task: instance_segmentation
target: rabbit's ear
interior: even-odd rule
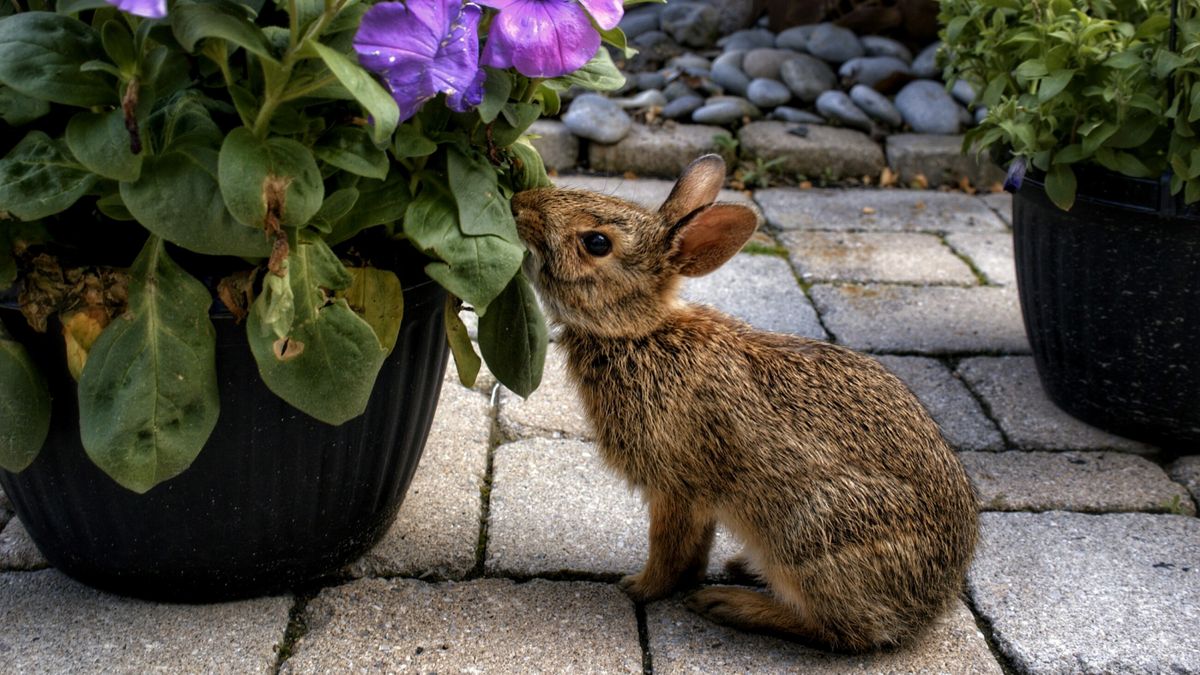
[[[758,214],[750,208],[742,205],[727,203],[719,203],[705,208],[678,224],[673,233],[671,259],[679,268],[679,273],[688,276],[702,276],[717,269],[740,250],[758,227]]]
[[[690,163],[676,183],[670,194],[658,210],[668,224],[674,225],[687,216],[697,210],[713,203],[717,197],[725,178],[725,161],[718,155],[710,154],[701,157]]]

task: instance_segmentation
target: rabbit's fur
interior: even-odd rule
[[[651,600],[703,579],[717,521],[745,545],[730,568],[764,580],[772,593],[732,587],[708,587],[689,596],[689,607],[715,621],[748,630],[777,634],[838,651],[858,651],[910,642],[959,592],[977,540],[977,501],[964,469],[925,410],[902,383],[872,359],[828,343],[756,330],[711,308],[685,304],[676,297],[680,276],[708,274],[734,255],[757,228],[758,215],[746,206],[714,202],[724,178],[724,162],[713,154],[693,161],[657,213],[613,197],[582,191],[546,188],[518,193],[512,201],[519,231],[531,250],[526,269],[560,332],[571,378],[577,384],[604,461],[643,493],[650,509],[650,555],[643,571],[620,582],[635,601]],[[611,253],[591,255],[582,241],[595,231],[608,237]]]

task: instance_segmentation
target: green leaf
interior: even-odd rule
[[[0,85],[0,120],[13,127],[21,127],[48,114],[50,110],[50,104],[46,101],[21,94],[10,87]]]
[[[495,120],[503,106],[507,103],[513,87],[513,77],[508,71],[485,67],[486,76],[483,99],[477,109],[481,119],[485,123],[489,123]]]
[[[398,159],[425,157],[436,151],[437,144],[425,136],[412,124],[405,124],[398,127],[394,135],[393,154]]]
[[[533,290],[522,274],[517,274],[492,303],[488,312],[479,318],[479,334],[480,350],[489,368],[501,383],[522,397],[527,397],[540,385],[547,350],[548,336],[545,320]]]
[[[207,313],[213,299],[206,287],[169,259],[162,240],[152,236],[131,268],[128,313],[112,321],[92,347],[79,380],[80,433],[85,450],[94,463],[123,486],[140,494],[186,470],[201,450],[215,426],[220,411],[215,363],[215,332]]]
[[[542,105],[538,102],[527,103],[515,102],[506,105],[502,110],[501,118],[495,121],[492,127],[492,142],[496,145],[502,147],[508,146],[522,136],[528,129],[542,114]]]
[[[392,173],[387,181],[363,180],[357,186],[359,196],[354,205],[345,216],[335,221],[331,231],[325,238],[332,246],[344,241],[365,228],[381,225],[388,225],[401,221],[410,205],[411,199],[404,172],[397,171]]]
[[[553,185],[546,172],[542,158],[536,149],[527,138],[522,138],[508,147],[515,156],[515,165],[512,172],[513,184],[516,191],[520,191],[543,187],[552,187]]]
[[[0,213],[6,212],[21,220],[33,220],[58,213],[71,206],[92,187],[98,178],[75,162],[64,142],[54,140],[41,131],[31,131],[0,161]]]
[[[105,52],[113,63],[117,65],[120,70],[130,73],[135,72],[137,65],[137,59],[134,52],[133,36],[119,19],[110,19],[101,26],[101,42]]]
[[[1156,54],[1154,62],[1154,77],[1162,79],[1169,77],[1176,70],[1191,63],[1191,60],[1181,55],[1165,50],[1161,50]]]
[[[1103,64],[1107,67],[1120,70],[1126,70],[1141,65],[1144,61],[1139,51],[1131,50],[1127,50],[1115,54],[1107,59]]]
[[[385,150],[375,147],[366,131],[353,127],[340,126],[325,134],[313,148],[313,153],[318,160],[357,175],[382,180],[386,179],[389,169],[389,161]]]
[[[84,107],[116,104],[117,90],[113,81],[93,73],[82,72],[80,68],[85,62],[104,59],[105,55],[97,35],[89,26],[71,17],[43,12],[25,12],[0,20],[0,82],[27,96],[56,103]]]
[[[382,144],[392,135],[399,123],[399,109],[394,99],[366,70],[346,56],[314,40],[307,43],[338,80],[366,110],[374,120],[374,132],[372,137],[376,143]]]
[[[462,301],[452,296],[447,296],[444,311],[444,320],[448,343],[453,354],[457,373],[461,384],[466,387],[473,387],[477,379],[482,363],[470,339],[467,329],[459,315]]]
[[[1073,144],[1054,154],[1053,164],[1069,164],[1081,161],[1086,157],[1080,144]]]
[[[360,193],[356,188],[351,187],[338,190],[327,196],[321,207],[308,225],[327,234],[333,231],[334,224],[346,216],[353,208],[359,199]]]
[[[51,399],[45,380],[31,360],[23,346],[12,338],[0,323],[0,468],[14,473],[23,470],[34,460],[44,443],[49,431],[51,412]]]
[[[294,322],[284,337],[276,337],[263,321],[267,303],[262,293],[253,303],[247,325],[247,335],[263,381],[278,396],[301,411],[327,424],[340,424],[364,412],[386,353],[372,327],[352,310],[344,299],[332,299],[329,292],[350,286],[351,278],[343,265],[321,239],[301,232],[292,248],[288,261],[288,272],[295,302]]]
[[[87,169],[107,178],[122,181],[136,181],[140,174],[144,154],[133,154],[131,150],[130,133],[126,127],[124,115],[121,109],[114,109],[105,113],[81,112],[76,114],[67,125],[65,140],[72,153]]]
[[[1064,210],[1070,210],[1074,203],[1076,192],[1076,177],[1069,165],[1061,164],[1055,164],[1050,169],[1046,178],[1045,188],[1048,197],[1060,208]]]
[[[447,156],[449,188],[457,203],[459,226],[463,234],[475,236],[482,235],[495,235],[515,244],[519,242],[515,221],[509,201],[501,194],[498,186],[496,169],[480,154],[467,155],[457,148],[452,148]]]
[[[601,48],[593,58],[579,70],[560,78],[555,78],[554,82],[559,83],[560,89],[565,89],[574,84],[579,85],[587,89],[598,91],[609,91],[618,89],[625,84],[625,77],[614,63],[607,49]]]
[[[620,50],[625,59],[631,59],[638,54],[639,50],[629,47],[626,36],[619,26],[606,30],[601,28],[593,23],[603,42],[607,44],[611,45]]]
[[[119,221],[134,221],[135,219],[126,206],[118,191],[104,196],[98,199],[96,203],[97,209],[108,218]]]
[[[1063,91],[1070,82],[1074,74],[1074,70],[1056,70],[1048,76],[1044,78],[1040,81],[1038,92],[1038,98],[1039,102],[1044,102],[1048,101]]]
[[[289,138],[275,137],[260,139],[244,126],[229,131],[221,147],[218,166],[220,190],[229,211],[239,222],[254,227],[264,227],[269,212],[279,219],[278,225],[297,227],[305,225],[319,209],[324,199],[323,181],[312,152],[302,144]]]
[[[353,281],[349,287],[338,293],[338,297],[344,298],[352,310],[371,326],[384,350],[390,355],[398,338],[404,311],[403,293],[400,281],[396,274],[390,271],[371,267],[354,267],[348,269]]]
[[[77,14],[87,10],[104,8],[112,6],[105,0],[58,0],[55,5],[57,13],[66,15]]]
[[[272,249],[262,230],[246,226],[236,221],[225,207],[216,177],[216,152],[208,148],[192,148],[186,152],[176,151],[145,158],[138,181],[121,183],[120,195],[130,213],[147,229],[173,243],[195,252],[213,255],[233,255],[247,257],[267,257]]]
[[[174,37],[187,52],[195,53],[197,44],[200,40],[208,38],[222,39],[241,47],[272,64],[278,65],[269,42],[263,32],[246,12],[229,2],[229,4],[178,4],[172,7],[169,17]]]
[[[1047,76],[1049,72],[1044,62],[1040,60],[1030,60],[1022,62],[1015,70],[1014,74],[1019,78],[1026,80],[1040,78]]]

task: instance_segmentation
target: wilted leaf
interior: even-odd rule
[[[305,225],[319,209],[324,199],[324,185],[312,151],[297,141],[280,137],[261,139],[244,127],[238,127],[227,134],[221,147],[218,163],[218,177],[221,194],[230,213],[244,225],[259,228],[267,225],[268,213],[280,226],[299,227]]]
[[[68,369],[73,378],[78,380],[86,363],[89,351],[109,322],[109,317],[103,308],[93,306],[62,316],[62,327],[65,344]]]
[[[353,280],[350,286],[337,295],[346,299],[351,309],[371,326],[386,352],[390,354],[398,338],[404,310],[403,294],[400,281],[396,274],[391,271],[368,267],[347,268]]]
[[[459,381],[464,387],[473,387],[475,383],[482,364],[480,357],[476,353],[465,325],[459,315],[462,304],[460,300],[452,296],[447,296],[444,312],[444,318],[448,343],[453,354]]]

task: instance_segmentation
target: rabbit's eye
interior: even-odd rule
[[[606,255],[611,252],[612,244],[609,238],[603,234],[598,232],[591,232],[583,234],[581,238],[585,248],[590,255],[597,257],[601,257]]]

